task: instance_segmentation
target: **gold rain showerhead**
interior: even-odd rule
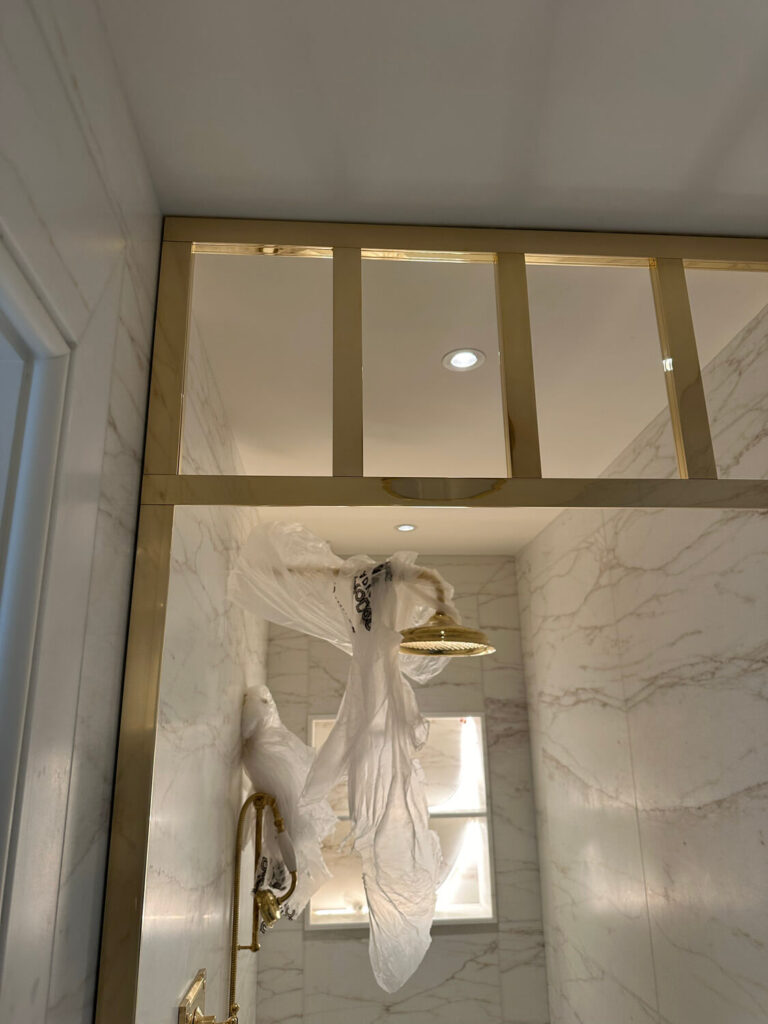
[[[402,631],[401,653],[426,656],[461,657],[479,656],[495,653],[495,648],[489,644],[487,636],[483,632],[460,625],[451,617],[438,611],[425,624]]]

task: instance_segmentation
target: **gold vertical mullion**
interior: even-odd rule
[[[333,250],[333,477],[363,477],[363,422],[361,250],[357,248],[338,247]]]
[[[192,242],[166,242],[162,246],[150,388],[144,470],[145,474],[174,474],[180,471],[183,416],[183,397],[187,353],[193,265]]]
[[[156,734],[158,702],[170,568],[174,505],[143,505],[140,511],[116,769],[95,1022],[99,1024],[133,1024],[136,1004]]]
[[[507,429],[507,460],[509,477],[541,478],[541,463],[536,402],[525,258],[523,253],[499,252],[496,263],[496,286],[502,380],[504,418]]]
[[[657,258],[650,261],[650,269],[662,356],[665,361],[665,374],[670,413],[680,476],[684,479],[717,479],[717,473],[710,428],[684,270],[683,261],[675,258]]]

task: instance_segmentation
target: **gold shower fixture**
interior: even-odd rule
[[[214,1014],[205,1014],[206,969],[200,969],[178,1008],[178,1024],[238,1024],[240,1007],[236,1000],[237,968],[239,950],[256,951],[260,950],[259,935],[260,918],[267,927],[272,927],[281,915],[280,908],[294,892],[298,877],[296,855],[275,798],[265,792],[254,792],[246,799],[239,813],[235,845],[234,879],[232,893],[232,918],[229,1005],[229,1015],[219,1022]],[[254,880],[252,912],[251,942],[247,945],[239,944],[240,892],[241,861],[247,813],[252,806],[255,812],[254,843]],[[264,817],[267,807],[271,810],[281,856],[291,878],[290,886],[285,893],[278,895],[264,884],[256,887],[261,865],[263,839]]]
[[[423,625],[403,630],[400,648],[401,653],[426,656],[461,657],[481,656],[494,653],[495,649],[489,642],[487,637],[483,632],[459,624],[447,614],[437,612]]]

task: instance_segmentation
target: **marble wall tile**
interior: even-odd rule
[[[766,1017],[768,877],[765,872],[763,838],[768,807],[767,705],[765,701],[768,519],[764,513],[691,510],[564,512],[518,558],[521,617],[532,730],[550,1002],[552,1022],[660,1021],[664,1024],[751,1024]],[[767,476],[764,382],[768,377],[768,311],[764,310],[703,370],[719,465],[725,476]],[[656,441],[663,435],[660,416],[616,461],[622,472],[640,473],[651,458],[659,475],[673,475],[672,455]]]
[[[490,790],[491,818],[498,920],[502,922],[527,922],[529,927],[540,927],[541,908],[536,831],[531,775],[531,764],[526,703],[524,699],[518,701],[488,698],[484,702]]]
[[[244,472],[242,460],[226,415],[225,408],[211,366],[209,356],[193,314],[190,321],[190,333],[185,386],[185,408],[182,444],[182,471],[186,473],[209,475],[224,474],[236,475]]]
[[[768,304],[742,330],[706,368],[703,376],[707,407],[710,419],[718,475],[727,478],[765,478],[768,462],[768,391],[765,386],[766,336],[768,332]]]
[[[674,1022],[692,1019],[710,1024],[725,1018],[751,1024],[768,1014],[766,974],[768,878],[760,866],[768,793],[768,760],[764,740],[768,727],[765,684],[768,649],[764,626],[768,618],[768,594],[763,583],[768,576],[768,518],[764,513],[638,512],[612,517],[617,568],[616,611],[626,660],[628,718],[633,750],[638,805],[661,1008]]]
[[[286,930],[286,922],[280,922],[276,927],[265,935],[261,941],[262,948],[259,954],[256,1024],[301,1024],[304,1020],[304,965],[305,949],[304,936],[301,929]]]
[[[212,1007],[223,1010],[226,1002],[225,954],[229,944],[233,828],[241,798],[239,731],[244,679],[224,598],[230,556],[223,542],[228,525],[217,510],[178,510],[174,532],[159,710],[136,1021],[147,1024],[157,1019],[163,1006],[171,1010],[199,967],[206,966],[209,975],[208,998]]]
[[[307,738],[308,686],[310,675],[310,652],[306,637],[292,630],[269,623],[268,631],[267,678],[271,689],[280,693],[280,713],[284,724],[306,742]]]
[[[311,937],[304,943],[304,1021],[314,1024],[381,1024],[394,1018],[408,1022],[439,1022],[443,1024],[465,1024],[468,1020],[482,1024],[502,1021],[498,960],[498,938],[496,930],[457,935],[437,934],[420,968],[399,992],[389,995],[378,988],[370,970],[367,938],[345,938],[342,932],[336,936]]]
[[[502,1020],[507,1024],[549,1024],[546,989],[544,937],[539,922],[535,921],[528,925],[524,923],[501,924],[499,928],[499,966],[501,981]]]
[[[252,510],[223,506],[178,508],[174,520],[171,574],[162,667],[139,976],[136,1024],[154,1024],[165,1006],[169,1014],[201,966],[208,971],[206,1009],[223,1017],[227,1008],[235,826],[245,793],[241,757],[241,714],[245,687],[265,683],[267,664],[267,625],[228,601],[228,574],[256,519]],[[238,472],[239,458],[204,347],[198,345],[191,353],[188,372],[185,438],[191,441],[199,472]],[[240,952],[237,995],[243,1024],[255,1021],[258,959],[248,952]],[[249,876],[253,855],[246,850],[243,856],[242,933],[246,933],[250,923]]]
[[[617,1019],[631,1021],[638,1005],[655,1005],[655,984],[638,827],[634,798],[631,751],[623,700],[623,682],[610,584],[610,569],[602,513],[586,512],[558,518],[518,558],[523,647],[533,730],[532,742],[539,825],[550,1010],[553,1021],[578,1019],[577,1012],[594,1024],[610,1024]],[[589,974],[609,981],[614,997],[605,1001],[599,984],[587,983],[573,964],[588,957],[595,969]]]

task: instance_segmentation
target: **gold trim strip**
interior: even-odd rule
[[[566,231],[465,227],[448,227],[236,219],[170,217],[165,219],[164,238],[168,241],[182,241],[190,243],[261,244],[268,238],[273,246],[290,245],[304,247],[343,247],[377,250],[426,251],[437,253],[470,253],[521,252],[532,255],[547,255],[633,258],[644,260],[652,257],[748,264],[768,264],[768,239],[758,238]]]
[[[170,566],[174,509],[170,506],[142,506],[140,513],[124,682],[112,816],[95,1024],[133,1024],[135,1015],[141,937],[159,691]]]
[[[673,432],[677,453],[680,478],[717,479],[717,473],[710,428],[683,264],[679,259],[656,259],[651,264],[651,276],[667,390]]]
[[[333,472],[335,477],[355,477],[363,474],[363,375],[361,254],[358,248],[335,248],[333,259]]]
[[[264,255],[287,256],[305,258],[332,258],[332,248],[293,245],[254,243],[193,242],[192,254],[243,256]],[[496,260],[496,253],[489,252],[407,250],[361,248],[362,260],[468,263],[493,264]],[[613,257],[582,255],[526,254],[525,259],[527,264],[548,265],[648,267],[650,257]]]
[[[509,471],[510,476],[530,478],[541,477],[541,461],[538,428],[525,257],[518,253],[498,253],[496,270],[496,284],[503,395],[503,405],[508,437]]]
[[[165,241],[162,248],[155,327],[145,453],[145,471],[156,473],[178,473],[180,465],[183,422],[183,395],[192,284],[192,246],[187,242]]]
[[[377,478],[210,476],[169,476],[145,476],[142,499],[145,504],[271,506],[400,506],[454,503],[458,507],[702,508],[768,509],[768,480],[756,480],[577,478],[501,479],[490,489],[486,480],[477,481],[476,496],[457,500],[450,498],[458,481],[435,478],[425,481],[414,478],[404,482],[412,485],[414,493],[429,493],[431,497],[403,498],[389,491],[390,480]]]
[[[255,255],[282,256],[294,256],[298,257],[331,259],[334,251],[329,247],[313,247],[290,245],[258,244],[240,244],[193,242],[192,247],[193,254],[223,255],[250,256]]]
[[[745,272],[760,272],[764,273],[768,272],[768,262],[752,261],[684,259],[683,264],[686,269],[698,269],[728,271]]]

